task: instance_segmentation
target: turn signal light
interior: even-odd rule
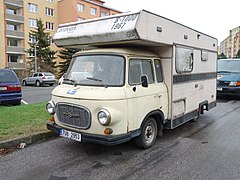
[[[111,134],[113,133],[113,131],[111,128],[107,128],[104,130],[104,134],[108,134],[106,135]]]
[[[240,82],[239,80],[236,84],[236,86],[240,86]]]
[[[55,120],[53,116],[50,118],[50,122],[55,123]]]

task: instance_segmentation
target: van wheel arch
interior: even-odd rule
[[[147,115],[142,122],[140,128],[141,129],[145,123],[149,118],[151,118],[155,119],[156,123],[157,121],[158,132],[158,136],[162,137],[163,136],[163,132],[162,132],[164,128],[164,115],[162,111],[156,110],[154,111],[153,111],[147,114]]]

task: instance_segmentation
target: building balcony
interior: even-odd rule
[[[8,67],[12,69],[15,69],[22,70],[26,68],[26,63],[10,62],[8,62]]]
[[[7,30],[6,35],[7,37],[11,37],[19,39],[24,39],[24,32],[20,31]]]
[[[24,3],[23,5],[23,0],[5,0],[5,4],[12,6],[19,7],[23,7]]]
[[[24,47],[12,46],[8,46],[6,47],[7,53],[16,54],[25,54],[24,49]]]
[[[23,16],[11,14],[5,13],[6,17],[5,15],[7,21],[15,22],[18,23],[22,23],[20,24],[24,23],[24,17]]]

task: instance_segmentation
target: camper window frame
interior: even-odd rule
[[[194,48],[189,47],[177,46],[176,45],[175,52],[175,66],[176,72],[180,74],[185,73],[189,73],[193,71],[194,61]],[[178,56],[179,56],[178,54],[179,50],[185,51],[185,53],[187,52],[191,53],[189,54],[191,58],[189,64],[189,68],[187,69],[183,69],[185,68],[184,66],[181,70],[178,65],[178,64],[180,60]],[[185,61],[184,59],[185,63],[189,60],[185,59]]]

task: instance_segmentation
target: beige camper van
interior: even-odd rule
[[[53,116],[46,127],[63,137],[72,139],[80,142],[85,141],[110,145],[116,145],[134,139],[139,148],[148,148],[155,144],[157,135],[162,135],[163,128],[172,129],[184,123],[197,118],[206,111],[216,106],[216,73],[217,51],[217,39],[173,21],[147,11],[143,10],[136,13],[129,13],[60,25],[53,39],[58,47],[79,48],[79,52],[75,54],[62,83],[53,90],[51,100],[46,106],[47,111]]]

